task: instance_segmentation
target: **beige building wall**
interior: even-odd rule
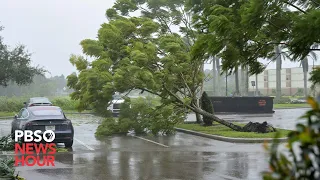
[[[281,82],[282,94],[288,96],[289,96],[293,95],[297,93],[299,89],[304,89],[304,82],[303,71],[302,67],[298,67],[294,68],[283,68],[281,71]],[[258,75],[258,90],[264,95],[274,95],[276,88],[276,70],[274,69],[269,69]],[[252,81],[256,81],[256,76],[254,75],[249,77],[249,91],[255,91],[255,87],[252,87],[251,82]],[[313,66],[309,66],[309,72],[307,76],[307,79],[311,78],[310,77],[310,73],[312,70]],[[312,84],[309,80],[307,84],[310,93],[310,88]]]

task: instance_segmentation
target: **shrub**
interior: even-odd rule
[[[0,98],[0,111],[3,112],[19,112],[23,106],[23,102],[27,101],[28,98],[31,98],[29,97],[12,97],[10,98],[2,96]],[[51,97],[53,98],[48,97],[53,104],[60,107],[64,110],[76,110],[76,108],[79,102],[74,100],[72,100],[67,96],[63,97]]]
[[[319,154],[320,146],[320,109],[318,103],[313,99],[309,97],[308,102],[312,106],[312,110],[306,112],[306,114],[302,117],[307,120],[307,124],[296,124],[296,130],[291,132],[288,136],[288,154],[286,157],[285,152],[278,150],[278,143],[275,139],[271,149],[270,168],[270,172],[264,172],[264,180],[281,180],[285,179],[296,180],[304,179],[313,180],[320,179],[320,152]]]
[[[95,135],[99,137],[100,136],[108,136],[113,134],[120,133],[120,129],[118,125],[116,120],[113,118],[107,118],[102,121],[102,122],[98,127],[96,131]]]
[[[139,99],[126,99],[124,103],[121,105],[119,119],[109,118],[105,119],[102,123],[98,128],[96,134],[98,136],[108,136],[114,134],[122,133],[126,133],[132,130],[137,134],[141,134],[150,132],[155,135],[160,134],[170,134],[174,132],[174,125],[184,120],[186,114],[182,109],[175,106],[171,104],[167,105],[159,105],[160,101],[156,101],[151,99],[137,98]]]
[[[74,100],[70,100],[72,99],[69,97],[57,97],[55,98],[54,98],[50,101],[54,104],[53,105],[61,107],[64,110],[76,110],[77,105],[78,107],[79,102]]]
[[[18,175],[19,174],[15,175],[15,169],[14,164],[15,162],[13,158],[0,158],[0,179],[4,178],[5,179],[20,180],[24,180],[24,178],[22,178]]]
[[[201,108],[205,111],[212,114],[214,113],[213,106],[211,101],[206,92],[203,92],[202,96],[200,100],[201,100]],[[211,126],[213,121],[213,119],[209,117],[205,116],[203,116],[203,121],[206,126]]]
[[[14,150],[15,143],[11,138],[11,134],[9,134],[9,135],[1,137],[0,140],[0,151],[10,151]]]
[[[281,97],[279,100],[275,99],[274,100],[274,104],[289,104],[291,101],[289,97]]]

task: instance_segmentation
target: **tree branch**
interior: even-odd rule
[[[184,102],[178,97],[173,93],[164,85],[163,84],[163,88],[168,92],[170,96],[174,97],[178,102],[191,110],[195,111],[195,109],[189,105],[188,104],[184,104],[186,103]]]
[[[295,8],[301,12],[305,14],[306,14],[306,11],[303,10],[297,6],[287,1],[285,1],[283,2]]]
[[[186,81],[185,78],[184,78],[182,73],[180,71],[180,75],[186,87],[190,94],[191,97],[192,95],[192,99],[194,95],[193,94]]]

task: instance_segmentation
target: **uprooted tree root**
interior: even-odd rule
[[[262,123],[254,122],[255,123],[251,122],[250,122],[243,127],[243,132],[250,132],[265,133],[276,132],[276,130],[273,126],[269,124],[266,121]]]

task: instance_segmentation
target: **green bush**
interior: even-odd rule
[[[25,179],[21,177],[17,174],[15,174],[15,169],[14,165],[15,161],[13,158],[0,158],[0,179],[4,179],[19,180],[23,180]]]
[[[288,154],[283,150],[279,151],[278,147],[279,143],[275,140],[270,151],[271,155],[269,163],[270,171],[264,173],[263,180],[300,180],[305,179],[312,180],[316,180],[320,179],[320,152],[319,154],[320,146],[320,109],[318,103],[314,99],[310,98],[307,100],[312,107],[312,110],[305,112],[307,113],[303,116],[307,121],[306,125],[304,124],[296,124],[296,130],[289,133],[288,138],[288,143],[286,147],[288,148]],[[269,148],[266,146],[267,150]]]
[[[214,111],[212,103],[206,92],[203,92],[202,96],[200,100],[201,100],[201,108],[205,111],[212,114],[214,113]],[[203,116],[203,121],[205,126],[210,126],[212,125],[213,119],[209,117],[205,116]]]
[[[102,123],[97,129],[96,136],[108,136],[114,134],[122,133],[126,133],[132,130],[137,134],[142,134],[150,132],[155,135],[160,134],[170,134],[174,132],[174,125],[184,120],[186,115],[183,110],[173,105],[159,105],[161,101],[150,99],[139,98],[137,99],[126,99],[124,103],[121,106],[120,114],[118,119],[113,118],[109,118],[105,119]]]
[[[0,151],[10,151],[14,150],[15,143],[11,138],[11,134],[9,134],[9,135],[1,137],[0,140]]]
[[[0,112],[19,112],[23,106],[23,102],[25,102],[31,97],[13,97],[9,98],[4,96],[1,96],[0,99]],[[78,105],[78,101],[72,100],[67,96],[63,97],[48,97],[53,104],[60,107],[64,110],[76,110],[76,106]]]
[[[281,97],[279,100],[275,99],[274,100],[274,104],[289,104],[291,101],[289,97]]]

